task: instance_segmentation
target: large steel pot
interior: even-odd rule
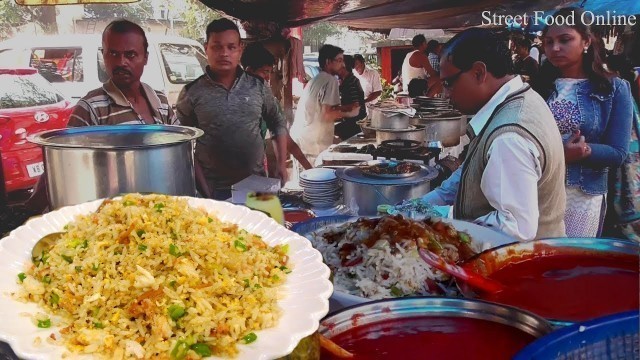
[[[440,115],[415,117],[411,118],[411,125],[424,126],[426,137],[426,141],[440,141],[444,147],[449,147],[458,145],[460,142],[460,131],[461,127],[460,123],[463,121],[463,117],[459,114],[446,114]]]
[[[375,128],[386,129],[406,129],[409,125],[409,121],[410,117],[408,115],[390,110],[383,110],[379,108],[375,107],[370,107],[371,121],[371,126]]]
[[[460,124],[460,135],[461,137],[465,135],[466,135],[468,125],[469,121],[471,118],[471,116],[467,115],[462,115],[462,118]]]
[[[192,196],[196,195],[194,171],[194,153],[195,139],[203,135],[203,130],[188,127],[159,125],[115,125],[72,128],[47,131],[30,136],[27,140],[43,146],[45,168],[50,204],[53,208],[76,204],[129,192],[148,192]]]
[[[387,178],[374,178],[364,175],[359,167],[355,166],[336,172],[343,184],[343,198],[345,204],[354,210],[360,215],[376,215],[378,205],[385,204],[396,204],[404,200],[420,197],[430,191],[430,181],[437,177],[438,173],[433,167],[421,166],[421,170],[412,176],[404,178],[391,179]]]
[[[543,318],[516,308],[480,301],[439,297],[409,297],[407,298],[384,299],[346,308],[334,313],[330,314],[321,321],[319,329],[320,334],[335,341],[340,335],[355,329],[359,330],[351,341],[358,339],[380,339],[380,346],[375,349],[388,356],[383,358],[402,358],[393,356],[393,341],[388,341],[394,338],[399,339],[404,331],[435,332],[444,334],[448,337],[454,337],[465,331],[469,332],[468,336],[485,337],[490,344],[492,334],[481,332],[483,328],[459,328],[453,325],[456,319],[477,319],[476,324],[491,323],[497,326],[507,326],[516,339],[501,337],[497,352],[520,350],[513,348],[523,347],[522,340],[515,341],[522,336],[532,341],[549,333],[554,329]],[[472,345],[461,340],[455,350],[458,354],[447,358],[483,359],[482,353]],[[427,354],[430,348],[438,348],[440,345],[436,339],[430,342],[418,343],[410,350],[417,354]],[[420,322],[420,327],[407,329],[405,319],[411,324],[411,320]],[[504,352],[498,359],[510,359],[515,353]],[[428,359],[428,355],[411,357]],[[459,356],[465,351],[467,356]],[[451,349],[452,355],[455,349]],[[372,331],[371,327],[377,329]]]
[[[404,129],[384,129],[376,128],[376,142],[378,145],[387,140],[414,140],[423,143],[426,141],[426,136],[425,127],[419,125],[417,126],[409,126]]]

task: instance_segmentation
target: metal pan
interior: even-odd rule
[[[401,161],[376,160],[372,160],[358,165],[363,174],[371,177],[380,178],[394,179],[401,178],[407,178],[415,175],[421,169],[420,165],[409,163],[414,166],[414,170],[406,173],[394,174],[379,174],[371,171],[371,167],[377,166],[381,167],[388,166],[386,167],[396,166],[404,162]]]

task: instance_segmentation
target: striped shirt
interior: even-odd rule
[[[428,59],[430,64],[435,71],[435,72],[439,73],[440,71],[440,62],[439,57],[437,54],[433,53],[429,53],[428,55]]]
[[[366,117],[366,109],[364,99],[364,92],[358,79],[353,73],[349,73],[342,81],[339,88],[340,90],[341,104],[346,105],[354,103],[358,103],[360,106],[360,112],[356,117],[347,119],[348,121],[353,119],[358,120],[362,119]]]
[[[117,87],[109,80],[100,88],[91,91],[81,99],[77,103],[70,117],[68,127],[74,127],[104,125],[133,124],[150,124],[136,112],[131,104]],[[148,102],[153,115],[153,123],[158,124],[178,124],[177,120],[169,104],[166,96],[161,92],[155,90],[146,84],[141,83],[144,90],[144,94]]]

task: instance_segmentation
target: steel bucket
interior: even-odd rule
[[[28,138],[30,142],[41,145],[43,149],[47,187],[50,204],[53,209],[117,195],[122,193],[137,192],[161,193],[171,195],[195,196],[194,155],[195,139],[203,135],[203,130],[180,126],[154,125],[115,125],[72,128],[47,131],[32,135]]]

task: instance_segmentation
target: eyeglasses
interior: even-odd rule
[[[443,87],[450,89],[451,89],[461,74],[468,70],[461,70],[454,75],[444,78],[441,79]]]

